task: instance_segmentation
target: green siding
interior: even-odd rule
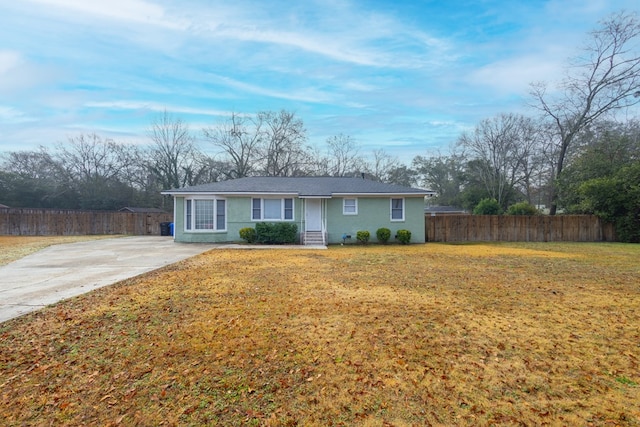
[[[184,217],[185,213],[184,206],[185,197],[175,197],[175,203],[176,209],[174,230],[175,240],[179,242],[196,243],[214,243],[241,242],[242,240],[239,235],[239,229],[246,227],[250,227],[254,228],[257,221],[251,220],[251,197],[231,197],[225,198],[227,202],[227,213],[226,218],[227,226],[227,230],[223,232],[216,231],[206,232],[200,231],[196,232],[190,231],[185,231]],[[294,222],[298,227],[298,231],[302,231],[302,201],[294,198]]]
[[[391,229],[391,243],[397,230],[404,229],[411,230],[411,243],[425,243],[424,210],[424,197],[405,197],[405,221],[391,221],[390,202],[391,197],[368,198],[358,197],[358,215],[343,215],[343,198],[333,198],[327,200],[327,219],[328,239],[329,243],[342,243],[342,237],[345,233],[351,235],[350,243],[356,243],[356,231],[370,231],[370,242],[377,242],[376,233],[377,229],[384,227]]]

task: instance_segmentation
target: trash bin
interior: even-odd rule
[[[161,222],[160,225],[160,235],[163,236],[169,236],[170,234],[170,222]]]
[[[174,223],[172,222],[170,223],[169,224],[169,234],[170,236],[174,236]]]

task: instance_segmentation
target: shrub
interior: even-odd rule
[[[501,212],[501,207],[499,203],[498,203],[496,199],[485,198],[480,201],[473,210],[473,215],[499,215]]]
[[[288,223],[266,223],[262,222],[256,224],[255,230],[256,232],[256,241],[265,244],[291,244],[297,242],[297,225]]]
[[[380,228],[376,231],[376,235],[377,239],[380,243],[386,244],[389,240],[391,235],[391,233],[390,229],[386,228],[382,227],[384,228]]]
[[[356,236],[357,241],[362,244],[367,244],[370,238],[370,234],[369,231],[357,231]]]
[[[400,243],[404,244],[408,244],[410,242],[411,236],[411,232],[408,230],[402,229],[397,231],[396,238]]]
[[[256,230],[250,227],[246,227],[241,229],[240,228],[239,233],[240,237],[248,243],[253,243],[256,241],[257,233],[256,235]]]
[[[539,213],[536,207],[526,202],[521,202],[513,204],[509,207],[507,211],[507,215],[536,215]]]

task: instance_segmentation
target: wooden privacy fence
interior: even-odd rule
[[[173,215],[168,213],[141,213],[106,211],[90,211],[43,209],[12,208],[10,209],[0,209],[0,235],[113,235],[117,234],[134,235],[160,235],[160,222],[173,222]]]
[[[597,216],[587,215],[530,216],[462,215],[447,215],[445,216],[425,216],[425,226],[426,240],[433,242],[503,241],[557,242],[562,241],[569,242],[585,242],[616,241],[613,224],[604,223]]]

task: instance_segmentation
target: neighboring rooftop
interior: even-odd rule
[[[142,213],[165,213],[167,212],[163,210],[158,208],[136,207],[124,207],[118,210],[121,212]]]
[[[343,177],[247,177],[243,178],[163,191],[163,194],[185,194],[202,193],[255,194],[260,193],[291,194],[303,197],[330,197],[334,195],[381,194],[430,195],[431,191],[384,183],[361,178]]]
[[[444,215],[454,215],[469,214],[464,209],[451,206],[425,206],[425,214],[431,214],[431,216]]]

